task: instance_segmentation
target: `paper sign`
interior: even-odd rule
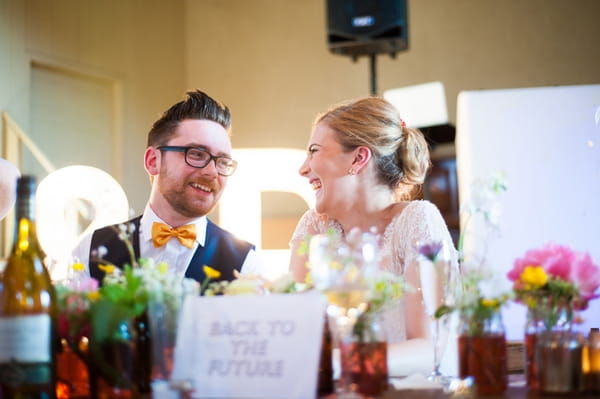
[[[192,297],[187,299],[183,307],[175,352],[175,360],[172,381],[190,380],[194,388],[193,398],[291,398],[310,398],[315,397],[319,358],[324,321],[325,297],[317,293],[297,294],[251,295],[202,297]]]

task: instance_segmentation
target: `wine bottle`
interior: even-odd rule
[[[48,271],[43,262],[44,256],[37,239],[34,216],[35,176],[22,176],[17,183],[17,195],[14,243],[0,282],[0,384],[2,397],[16,399],[55,398],[55,336],[54,332],[55,308],[55,294]]]

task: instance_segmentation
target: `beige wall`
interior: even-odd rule
[[[276,146],[305,147],[311,123],[316,114],[335,102],[369,94],[369,65],[365,57],[354,63],[348,58],[328,53],[326,42],[325,0],[186,0],[186,56],[186,85],[203,87],[231,105],[234,113],[234,145],[239,147]],[[455,121],[457,94],[462,90],[600,83],[600,0],[503,0],[409,0],[409,50],[398,54],[396,60],[384,55],[378,57],[379,94],[388,89],[438,80],[445,84],[450,120]]]
[[[186,86],[203,88],[231,106],[234,120],[233,143],[235,147],[290,147],[302,149],[306,146],[311,124],[317,113],[342,100],[368,95],[370,91],[369,61],[364,57],[353,63],[350,58],[330,54],[326,42],[325,0],[186,0]],[[464,90],[600,83],[600,1],[534,0],[410,0],[408,5],[409,49],[393,59],[387,55],[377,57],[378,94],[388,89],[440,80],[445,86],[450,121],[455,122],[457,94]],[[263,242],[275,247],[284,245],[295,220],[305,208],[301,202],[292,204],[272,196],[263,196],[263,209],[278,215],[288,215],[263,224],[276,227],[263,232]]]
[[[231,106],[234,120],[233,147],[282,147],[305,148],[311,124],[316,114],[340,100],[367,95],[369,91],[369,70],[366,58],[354,63],[348,58],[332,55],[326,47],[325,0],[0,0],[0,110],[9,112],[25,130],[30,129],[30,87],[32,62],[106,79],[116,84],[118,95],[115,128],[121,132],[121,181],[135,210],[140,212],[148,195],[148,182],[141,163],[148,127],[165,108],[180,98],[186,89],[199,87]],[[409,5],[409,50],[392,59],[386,55],[378,56],[378,91],[437,80],[444,82],[451,121],[455,119],[457,94],[462,90],[600,83],[600,0],[410,0]],[[69,163],[69,153],[63,159],[51,159],[58,167]],[[267,210],[281,206],[281,200],[266,204]],[[286,219],[285,208],[273,213]],[[291,221],[297,211],[297,203],[291,213]]]
[[[34,116],[30,114],[30,88],[33,63],[74,76],[78,74],[86,79],[97,78],[111,83],[115,90],[114,101],[114,129],[121,135],[118,144],[121,148],[120,171],[110,170],[126,189],[132,207],[138,212],[143,209],[149,190],[148,178],[142,166],[142,157],[145,146],[146,134],[150,125],[165,108],[181,97],[184,90],[184,29],[182,24],[184,8],[182,1],[132,0],[49,0],[0,0],[0,110],[9,112],[25,132],[30,130]],[[62,157],[50,159],[58,168],[73,163],[69,153],[64,153]],[[74,113],[60,117],[77,118],[82,116]],[[93,153],[97,148],[81,149]],[[44,148],[44,138],[37,144]],[[52,139],[51,135],[45,135],[49,143]],[[79,93],[73,93],[74,101]],[[83,130],[82,135],[90,134]]]

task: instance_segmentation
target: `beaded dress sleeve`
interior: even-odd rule
[[[444,240],[452,243],[451,237],[446,224],[437,207],[429,201],[412,201],[389,223],[383,235],[381,245],[381,268],[399,276],[414,275],[419,273],[407,273],[409,268],[417,268],[417,250],[416,246],[417,242],[440,241]],[[398,302],[390,307],[384,314],[384,326],[389,342],[398,342],[406,340],[406,325],[412,321],[406,319],[405,301],[401,298]],[[407,281],[419,295],[420,286],[418,279],[414,281]]]

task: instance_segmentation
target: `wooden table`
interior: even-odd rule
[[[446,393],[441,389],[391,389],[385,392],[380,399],[446,399],[450,398],[455,399],[460,399],[475,398],[479,397],[493,399],[524,399],[528,398],[547,399],[566,399],[579,398],[590,399],[594,398],[596,399],[600,398],[600,393],[571,394],[569,395],[543,394],[535,392],[529,392],[525,384],[524,375],[509,375],[509,386],[506,392],[502,395],[487,395],[483,396],[471,395],[454,395],[451,393]]]

